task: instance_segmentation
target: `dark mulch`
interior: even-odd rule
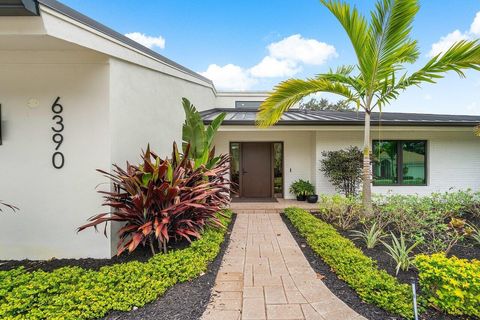
[[[206,273],[191,281],[177,284],[171,288],[161,297],[155,301],[135,310],[128,312],[122,312],[114,311],[102,319],[107,320],[145,320],[149,319],[162,320],[198,320],[205,310],[211,297],[211,293],[222,259],[230,240],[230,234],[237,216],[234,214],[218,256],[209,265]],[[20,260],[22,261],[0,261],[0,270],[9,270],[23,265],[28,271],[40,270],[49,271],[66,266],[78,266],[87,269],[97,270],[103,266],[126,262],[135,260],[145,262],[152,257],[149,248],[139,248],[131,254],[125,254],[119,257],[114,257],[110,259],[54,259],[46,261]],[[177,250],[186,247],[188,243],[180,242],[171,246],[170,249]]]
[[[125,252],[120,256],[115,256],[109,259],[84,258],[78,259],[59,259],[53,258],[49,260],[16,260],[0,261],[0,271],[6,271],[23,266],[28,271],[42,270],[49,272],[62,267],[71,266],[77,266],[85,269],[98,270],[102,267],[105,266],[134,261],[147,262],[152,256],[149,246],[145,247],[138,247],[134,252],[130,253]],[[172,243],[168,246],[168,250],[178,250],[186,247],[190,244],[185,240]]]
[[[223,257],[230,241],[230,236],[236,217],[234,214],[220,251],[216,258],[209,266],[206,273],[191,281],[178,284],[169,289],[164,295],[155,301],[135,310],[128,312],[121,312],[115,311],[110,313],[104,320],[198,320],[205,311],[211,296],[211,292]]]
[[[314,270],[325,277],[323,280],[326,286],[338,297],[358,313],[370,320],[386,320],[403,319],[400,317],[392,315],[384,310],[373,305],[363,302],[354,290],[347,285],[344,281],[339,279],[331,269],[310,247],[305,240],[287,218],[282,213],[282,218],[303,252],[305,256]],[[385,270],[395,277],[395,266],[392,262],[390,257],[384,252],[383,248],[366,249],[361,241],[351,239],[365,254],[378,262],[378,267]],[[463,318],[446,315],[433,309],[427,309],[420,317],[421,320],[459,320]],[[417,279],[417,272],[414,270],[406,272],[400,272],[398,276],[400,282],[411,284],[413,279]],[[341,234],[350,238],[349,234],[345,232],[340,232]],[[454,247],[453,251],[457,250]]]

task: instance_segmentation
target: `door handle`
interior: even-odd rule
[[[249,173],[247,171],[243,170],[242,169],[242,174],[244,174]]]

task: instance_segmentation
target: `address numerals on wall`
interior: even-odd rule
[[[52,156],[52,164],[55,169],[60,169],[64,166],[65,162],[65,158],[63,153],[59,150],[62,144],[63,144],[64,138],[62,133],[64,129],[63,119],[62,114],[63,110],[63,106],[59,103],[60,97],[57,97],[51,108],[51,109],[54,114],[52,118],[55,124],[51,128],[53,132],[52,139],[55,145],[55,151]]]

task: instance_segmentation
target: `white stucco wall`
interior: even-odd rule
[[[109,124],[108,115],[108,67],[106,58],[87,52],[61,51],[0,51],[0,103],[2,107],[2,135],[3,143],[0,147],[0,199],[20,207],[18,213],[12,213],[7,209],[0,216],[0,259],[46,259],[50,258],[107,257],[110,253],[109,240],[90,229],[77,234],[76,228],[85,223],[88,217],[103,211],[100,198],[94,187],[106,181],[94,169],[108,167],[110,160]],[[57,96],[61,97],[60,102],[63,106],[64,132],[64,141],[59,149],[65,156],[65,166],[61,169],[54,169],[51,162],[55,147],[52,139],[53,113],[50,108]],[[34,108],[27,106],[30,99],[38,100],[38,106]]]
[[[480,139],[474,136],[470,129],[442,129],[433,127],[427,128],[403,128],[397,130],[385,129],[379,131],[374,129],[372,133],[372,140],[385,139],[396,139],[427,140],[427,176],[428,186],[373,186],[373,193],[396,193],[407,194],[411,193],[426,194],[439,191],[447,191],[451,188],[462,189],[471,188],[475,190],[480,189]],[[334,193],[335,189],[324,175],[319,171],[322,151],[338,150],[353,145],[363,147],[363,132],[358,130],[354,131],[345,127],[345,131],[317,131],[316,136],[317,173],[316,185],[318,193]]]
[[[141,151],[150,143],[152,150],[163,156],[171,154],[173,140],[181,146],[182,124],[184,120],[184,114],[181,97],[186,97],[200,110],[211,109],[215,104],[215,95],[211,88],[194,83],[120,60],[110,58],[110,100],[111,110],[110,119],[111,123],[112,161],[122,164],[126,161],[138,162]]]
[[[254,91],[250,92],[246,91],[244,92],[217,92],[216,97],[216,102],[215,107],[222,108],[235,108],[235,101],[264,101],[268,96],[268,92]]]
[[[294,198],[294,196],[288,192],[289,187],[294,180],[301,179],[305,179],[313,182],[312,161],[314,153],[313,144],[315,137],[314,132],[308,131],[276,131],[265,130],[261,131],[222,131],[218,132],[214,142],[217,154],[225,153],[229,154],[229,142],[253,141],[284,142],[284,190],[285,198]]]

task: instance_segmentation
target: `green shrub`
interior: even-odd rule
[[[409,319],[413,317],[412,294],[408,285],[399,283],[395,278],[391,276],[385,271],[377,269],[376,264],[373,260],[366,256],[349,240],[341,235],[330,225],[316,218],[309,213],[301,209],[295,208],[287,208],[285,213],[292,223],[305,238],[310,247],[331,267],[333,271],[351,287],[355,290],[360,297],[366,302],[374,304],[392,313],[397,314]]]
[[[417,255],[415,259],[415,263],[419,271],[419,279],[422,291],[422,294],[426,295],[429,303],[443,310],[449,314],[480,317],[480,261],[475,259],[471,261],[454,257],[448,258],[442,254],[434,254],[432,255]]]
[[[296,196],[306,196],[315,194],[315,187],[309,181],[301,179],[298,179],[292,183],[288,191]]]
[[[79,267],[63,267],[50,272],[38,271],[28,272],[23,268],[0,272],[0,319],[90,319],[102,317],[112,310],[127,311],[131,310],[134,306],[139,307],[158,298],[170,287],[179,282],[190,280],[198,276],[207,269],[208,264],[217,256],[224,238],[225,229],[217,229],[209,228],[200,239],[195,241],[187,248],[170,252],[166,254],[157,254],[147,262],[143,263],[135,261],[103,267],[98,271],[83,269]],[[227,217],[222,219],[226,225],[230,219],[232,214],[227,212]]]
[[[356,196],[362,178],[363,158],[363,153],[357,146],[351,146],[343,150],[329,151],[323,151],[322,154],[323,158],[321,161],[321,166],[320,171],[322,171],[336,189],[341,192],[346,196]]]
[[[343,230],[347,230],[353,228],[360,222],[365,220],[364,210],[360,200],[354,197],[348,197],[336,194],[331,196],[327,195],[321,195],[319,202],[319,213],[324,220]]]

